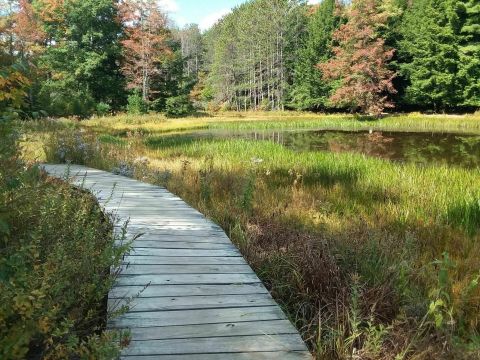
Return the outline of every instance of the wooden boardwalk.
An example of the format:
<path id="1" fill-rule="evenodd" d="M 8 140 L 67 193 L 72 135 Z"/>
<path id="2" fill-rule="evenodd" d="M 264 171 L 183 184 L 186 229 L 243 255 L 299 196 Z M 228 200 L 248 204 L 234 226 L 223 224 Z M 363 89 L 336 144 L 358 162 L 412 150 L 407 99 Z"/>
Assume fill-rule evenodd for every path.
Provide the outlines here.
<path id="1" fill-rule="evenodd" d="M 285 359 L 312 359 L 300 336 L 236 248 L 221 229 L 183 201 L 163 188 L 95 169 L 72 165 L 68 168 L 73 184 L 84 186 L 96 196 L 101 206 L 108 212 L 114 212 L 123 221 L 129 219 L 128 236 L 144 234 L 134 241 L 131 253 L 126 256 L 123 270 L 115 286 L 109 294 L 109 305 L 121 303 L 126 297 L 138 294 L 127 313 L 109 322 L 112 328 L 130 329 L 132 340 L 128 348 L 123 351 L 122 358 L 130 360 L 148 360 L 152 359 L 173 360 L 190 359 L 194 360 Z M 53 176 L 64 177 L 67 171 L 67 165 L 44 165 L 45 170 Z"/>

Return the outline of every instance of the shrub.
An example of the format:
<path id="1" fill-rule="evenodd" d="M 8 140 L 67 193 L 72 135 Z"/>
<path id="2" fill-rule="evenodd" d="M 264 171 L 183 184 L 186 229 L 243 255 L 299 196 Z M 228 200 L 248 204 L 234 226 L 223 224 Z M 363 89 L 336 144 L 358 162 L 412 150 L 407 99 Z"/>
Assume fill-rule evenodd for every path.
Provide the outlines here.
<path id="1" fill-rule="evenodd" d="M 85 89 L 76 89 L 74 85 L 57 81 L 47 81 L 42 87 L 40 94 L 40 104 L 41 108 L 45 109 L 48 114 L 52 116 L 70 116 L 89 117 L 95 110 L 95 102 L 90 92 Z"/>
<path id="2" fill-rule="evenodd" d="M 88 135 L 75 131 L 63 130 L 58 130 L 51 135 L 45 145 L 45 150 L 47 161 L 58 163 L 72 163 L 82 165 L 86 165 L 89 160 L 96 156 L 96 154 L 99 149 L 99 145 L 98 141 L 88 141 L 91 139 L 84 139 L 84 137 Z"/>
<path id="3" fill-rule="evenodd" d="M 130 95 L 128 97 L 127 111 L 129 114 L 136 115 L 143 114 L 147 113 L 148 109 L 148 105 L 142 97 L 140 93 L 137 91 L 135 91 Z"/>
<path id="4" fill-rule="evenodd" d="M 118 356 L 119 333 L 106 331 L 106 296 L 114 281 L 114 276 L 110 275 L 110 270 L 118 267 L 128 245 L 116 247 L 114 242 L 123 240 L 114 235 L 111 222 L 104 215 L 92 196 L 80 190 L 76 190 L 62 182 L 49 180 L 35 167 L 26 167 L 19 159 L 15 141 L 15 134 L 8 124 L 0 124 L 0 232 L 0 359 L 39 358 L 59 359 L 78 358 L 93 358 L 112 359 Z"/>
<path id="5" fill-rule="evenodd" d="M 163 97 L 161 97 L 154 100 L 149 103 L 149 109 L 152 111 L 157 112 L 161 112 L 165 111 L 166 103 L 166 99 Z"/>
<path id="6" fill-rule="evenodd" d="M 111 107 L 109 104 L 102 102 L 101 102 L 96 105 L 96 112 L 98 116 L 104 116 L 111 112 Z"/>
<path id="7" fill-rule="evenodd" d="M 166 116 L 173 117 L 179 117 L 188 115 L 194 112 L 194 108 L 192 103 L 187 95 L 183 95 L 179 96 L 173 97 L 167 99 L 166 104 L 166 108 L 165 112 Z"/>

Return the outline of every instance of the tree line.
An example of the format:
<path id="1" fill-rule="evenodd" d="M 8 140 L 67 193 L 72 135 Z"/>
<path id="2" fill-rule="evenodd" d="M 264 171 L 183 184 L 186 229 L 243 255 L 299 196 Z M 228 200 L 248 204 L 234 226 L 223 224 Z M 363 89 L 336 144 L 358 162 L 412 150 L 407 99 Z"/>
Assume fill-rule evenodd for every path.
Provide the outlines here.
<path id="1" fill-rule="evenodd" d="M 206 51 L 207 86 L 211 87 L 211 97 L 231 109 L 281 109 L 285 107 L 302 110 L 324 110 L 347 109 L 377 114 L 387 108 L 429 110 L 438 111 L 479 108 L 480 101 L 480 0 L 354 0 L 346 4 L 333 0 L 325 0 L 313 7 L 296 0 L 255 0 L 238 7 L 218 23 L 205 35 Z"/>
<path id="2" fill-rule="evenodd" d="M 180 41 L 174 34 L 168 18 L 157 6 L 155 1 L 148 0 L 3 0 L 0 16 L 0 91 L 0 111 L 15 116 L 73 116 L 85 117 L 95 113 L 101 114 L 126 109 L 133 112 L 164 111 L 168 98 L 174 98 L 189 93 L 192 81 L 183 70 L 184 59 L 180 50 Z"/>
<path id="3" fill-rule="evenodd" d="M 396 110 L 467 111 L 480 107 L 480 0 L 355 0 L 345 3 L 334 0 L 325 0 L 314 6 L 298 0 L 251 0 L 235 8 L 203 34 L 195 23 L 178 29 L 152 0 L 1 0 L 0 23 L 0 112 L 23 116 L 86 116 L 127 109 L 131 112 L 165 111 L 180 115 L 196 108 L 214 110 L 273 110 L 356 111 L 377 115 L 386 109 Z"/>

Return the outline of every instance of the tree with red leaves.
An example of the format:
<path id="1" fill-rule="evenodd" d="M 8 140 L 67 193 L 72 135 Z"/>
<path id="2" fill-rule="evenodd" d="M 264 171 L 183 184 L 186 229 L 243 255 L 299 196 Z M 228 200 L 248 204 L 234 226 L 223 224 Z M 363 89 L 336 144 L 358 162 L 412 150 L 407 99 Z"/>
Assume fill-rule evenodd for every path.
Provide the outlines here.
<path id="1" fill-rule="evenodd" d="M 42 27 L 42 20 L 31 4 L 28 0 L 19 0 L 19 10 L 15 17 L 15 25 L 13 30 L 16 37 L 16 44 L 17 50 L 23 59 L 30 58 L 43 51 L 46 35 Z"/>
<path id="2" fill-rule="evenodd" d="M 126 38 L 122 42 L 124 50 L 124 62 L 122 67 L 122 71 L 128 81 L 127 87 L 131 89 L 136 89 L 141 91 L 144 100 L 148 100 L 150 95 L 151 82 L 151 77 L 159 73 L 159 65 L 171 51 L 166 42 L 168 36 L 167 23 L 167 18 L 159 9 L 155 1 L 149 0 L 125 0 L 120 7 L 120 14 L 125 27 Z"/>
<path id="3" fill-rule="evenodd" d="M 334 57 L 327 62 L 316 65 L 322 70 L 324 80 L 336 80 L 340 83 L 329 100 L 335 105 L 349 107 L 353 110 L 359 110 L 363 113 L 379 116 L 385 108 L 391 108 L 395 105 L 389 100 L 388 95 L 396 93 L 392 83 L 395 73 L 388 69 L 388 62 L 394 54 L 394 49 L 388 49 L 385 45 L 385 41 L 377 31 L 388 23 L 389 14 L 380 8 L 380 0 L 354 0 L 351 5 L 345 11 L 347 22 L 334 32 L 333 38 L 337 45 L 333 49 Z"/>

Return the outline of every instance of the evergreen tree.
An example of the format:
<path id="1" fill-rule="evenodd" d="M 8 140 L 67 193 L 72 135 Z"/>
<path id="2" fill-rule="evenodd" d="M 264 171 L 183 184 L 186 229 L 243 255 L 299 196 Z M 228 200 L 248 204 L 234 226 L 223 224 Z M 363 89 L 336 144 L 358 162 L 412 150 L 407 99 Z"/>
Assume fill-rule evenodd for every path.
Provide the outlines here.
<path id="1" fill-rule="evenodd" d="M 401 34 L 404 39 L 399 42 L 400 72 L 408 82 L 405 92 L 404 103 L 424 108 L 445 109 L 453 107 L 461 102 L 460 86 L 458 76 L 460 57 L 459 49 L 458 22 L 454 7 L 457 2 L 449 0 L 415 0 L 412 6 L 407 9 L 402 22 Z"/>
<path id="2" fill-rule="evenodd" d="M 335 15 L 336 0 L 324 0 L 321 4 L 307 9 L 307 20 L 306 33 L 303 41 L 303 45 L 298 52 L 295 63 L 293 78 L 293 82 L 289 92 L 289 105 L 299 110 L 317 110 L 325 107 L 331 91 L 331 82 L 323 79 L 322 71 L 316 65 L 320 62 L 326 62 L 332 55 L 332 51 L 331 47 L 333 31 L 338 27 L 339 17 Z"/>
<path id="3" fill-rule="evenodd" d="M 170 38 L 166 41 L 169 51 L 168 56 L 163 56 L 161 61 L 157 65 L 157 71 L 152 75 L 151 82 L 151 108 L 156 111 L 164 111 L 166 108 L 167 99 L 170 98 L 188 94 L 195 83 L 195 79 L 193 82 L 191 76 L 186 76 L 186 70 L 185 59 L 182 55 L 181 44 L 177 39 Z"/>
<path id="4" fill-rule="evenodd" d="M 464 0 L 460 3 L 459 11 L 463 21 L 461 31 L 459 77 L 462 91 L 463 105 L 480 107 L 480 0 Z"/>
<path id="5" fill-rule="evenodd" d="M 190 24 L 175 32 L 175 38 L 177 38 L 181 46 L 181 54 L 183 58 L 185 76 L 197 79 L 202 64 L 203 50 L 203 44 L 202 35 L 197 24 Z"/>
<path id="6" fill-rule="evenodd" d="M 288 79 L 289 59 L 291 59 L 292 40 L 290 26 L 294 26 L 297 16 L 298 0 L 254 0 L 245 3 L 236 8 L 213 27 L 206 36 L 206 45 L 210 53 L 207 57 L 207 62 L 209 73 L 206 85 L 213 90 L 215 102 L 220 105 L 234 110 L 261 109 L 283 109 L 285 104 L 285 96 Z"/>

